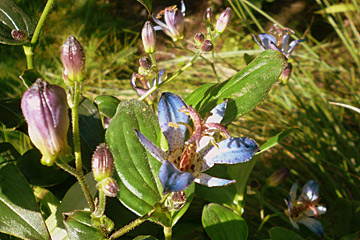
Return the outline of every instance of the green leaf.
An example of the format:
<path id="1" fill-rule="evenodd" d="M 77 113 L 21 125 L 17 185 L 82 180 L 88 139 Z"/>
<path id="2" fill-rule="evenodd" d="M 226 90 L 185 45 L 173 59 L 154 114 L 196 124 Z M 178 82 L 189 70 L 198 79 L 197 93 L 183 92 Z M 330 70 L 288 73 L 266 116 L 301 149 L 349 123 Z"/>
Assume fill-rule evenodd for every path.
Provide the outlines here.
<path id="1" fill-rule="evenodd" d="M 0 164 L 0 213 L 0 232 L 6 233 L 20 238 L 29 239 L 50 239 L 50 236 L 38 207 L 31 189 L 25 178 L 13 163 L 8 162 Z"/>
<path id="2" fill-rule="evenodd" d="M 24 175 L 28 182 L 33 185 L 42 187 L 55 185 L 64 182 L 69 176 L 69 174 L 55 166 L 49 167 L 45 166 L 40 163 L 41 156 L 42 156 L 40 152 L 36 149 L 31 149 L 18 159 L 17 166 L 21 171 Z"/>
<path id="3" fill-rule="evenodd" d="M 355 11 L 356 9 L 354 5 L 353 4 L 339 3 L 338 4 L 334 4 L 330 6 L 320 10 L 314 12 L 314 13 L 319 14 L 325 14 L 323 13 L 332 14 L 346 12 Z"/>
<path id="4" fill-rule="evenodd" d="M 163 189 L 158 178 L 158 173 L 161 163 L 152 157 L 143 147 L 134 133 L 134 129 L 138 130 L 156 144 L 160 130 L 156 115 L 151 108 L 142 102 L 135 100 L 121 102 L 117 110 L 116 114 L 113 118 L 106 133 L 106 140 L 111 150 L 114 157 L 114 162 L 119 181 L 120 194 L 119 199 L 124 205 L 139 216 L 144 215 L 153 210 L 155 204 L 162 200 L 163 196 L 162 193 Z M 155 221 L 166 226 L 170 226 L 175 223 L 179 216 L 177 212 L 171 216 L 168 212 L 163 213 L 155 212 L 156 217 Z M 192 199 L 192 194 L 188 191 L 188 199 Z"/>
<path id="5" fill-rule="evenodd" d="M 196 109 L 200 109 L 200 113 L 204 115 L 217 105 L 224 101 L 225 99 L 229 99 L 225 115 L 222 123 L 227 124 L 252 110 L 259 105 L 260 105 L 275 82 L 277 81 L 287 64 L 287 60 L 281 52 L 272 50 L 268 50 L 263 52 L 241 71 L 236 74 L 230 79 L 224 82 L 216 84 L 207 84 L 206 86 L 194 91 L 186 100 L 189 105 L 193 105 Z"/>
<path id="6" fill-rule="evenodd" d="M 3 159 L 5 161 L 15 161 L 21 157 L 20 153 L 9 143 L 5 142 L 1 143 L 0 144 L 0 155 Z M 1 164 L 1 160 L 0 162 Z"/>
<path id="7" fill-rule="evenodd" d="M 26 69 L 22 74 L 20 77 L 20 78 L 23 82 L 26 87 L 28 88 L 39 78 L 43 78 L 42 76 L 37 70 L 33 69 Z"/>
<path id="8" fill-rule="evenodd" d="M 214 203 L 212 203 L 205 206 L 203 210 L 202 220 L 203 226 L 205 230 L 211 239 L 222 240 L 246 240 L 248 233 L 248 228 L 245 220 L 240 216 L 235 213 L 231 210 L 225 207 Z"/>
<path id="9" fill-rule="evenodd" d="M 275 136 L 272 137 L 268 139 L 267 140 L 261 147 L 261 151 L 256 154 L 259 154 L 273 147 L 278 144 L 292 133 L 293 131 L 298 130 L 300 129 L 296 128 L 291 128 L 289 129 L 283 130 L 283 131 L 279 133 Z"/>
<path id="10" fill-rule="evenodd" d="M 4 124 L 7 128 L 14 128 L 19 127 L 24 120 L 20 106 L 21 99 L 1 99 L 0 102 L 0 113 L 1 111 L 0 118 L 0 122 Z"/>
<path id="11" fill-rule="evenodd" d="M 270 238 L 272 240 L 287 240 L 289 239 L 294 240 L 304 240 L 301 236 L 294 232 L 282 227 L 274 227 L 269 230 Z"/>
<path id="12" fill-rule="evenodd" d="M 113 96 L 105 95 L 100 95 L 102 96 L 97 96 L 94 101 L 98 108 L 100 113 L 109 118 L 111 118 L 115 115 L 117 107 L 120 102 L 120 100 Z"/>
<path id="13" fill-rule="evenodd" d="M 74 211 L 72 212 L 64 213 L 64 224 L 66 228 L 68 235 L 69 239 L 74 240 L 85 240 L 83 239 L 92 240 L 96 240 L 107 239 L 105 235 L 103 234 L 99 228 L 96 228 L 92 226 L 91 221 L 91 212 L 89 211 Z"/>
<path id="14" fill-rule="evenodd" d="M 0 3 L 0 43 L 8 44 L 13 45 L 20 45 L 25 43 L 29 41 L 28 37 L 32 35 L 35 29 L 35 25 L 28 15 L 18 6 L 17 6 L 13 0 L 1 0 Z M 25 33 L 27 37 L 21 40 L 17 40 L 12 37 L 11 32 L 13 30 L 20 30 Z"/>
<path id="15" fill-rule="evenodd" d="M 145 7 L 149 14 L 153 13 L 152 12 L 152 6 L 153 0 L 136 0 L 139 2 Z"/>
<path id="16" fill-rule="evenodd" d="M 147 236 L 138 236 L 133 239 L 134 240 L 156 240 L 158 239 L 150 235 L 145 235 Z"/>

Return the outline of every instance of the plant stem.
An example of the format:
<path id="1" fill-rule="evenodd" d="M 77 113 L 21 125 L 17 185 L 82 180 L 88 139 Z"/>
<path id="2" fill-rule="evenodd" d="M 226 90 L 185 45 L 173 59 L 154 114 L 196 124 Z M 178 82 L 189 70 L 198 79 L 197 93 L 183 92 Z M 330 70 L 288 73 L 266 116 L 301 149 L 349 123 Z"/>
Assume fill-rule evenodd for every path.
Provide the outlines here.
<path id="1" fill-rule="evenodd" d="M 103 192 L 100 188 L 98 192 L 99 198 L 98 196 L 99 200 L 99 203 L 97 207 L 95 213 L 94 211 L 94 216 L 98 218 L 102 216 L 104 213 L 105 212 L 106 198 L 104 191 Z"/>
<path id="2" fill-rule="evenodd" d="M 164 225 L 164 232 L 165 240 L 171 240 L 172 236 L 172 227 L 165 227 Z"/>
<path id="3" fill-rule="evenodd" d="M 94 203 L 88 186 L 84 176 L 82 172 L 78 172 L 76 169 L 65 163 L 63 163 L 55 162 L 57 166 L 58 166 L 62 169 L 75 177 L 78 181 L 81 187 L 87 201 L 89 205 L 91 211 L 93 212 L 95 209 Z"/>
<path id="4" fill-rule="evenodd" d="M 46 19 L 51 9 L 52 3 L 53 5 L 54 0 L 48 0 L 43 11 L 36 27 L 30 43 L 23 46 L 26 57 L 28 69 L 32 69 L 34 68 L 33 57 L 33 50 L 39 38 L 40 33 Z"/>
<path id="5" fill-rule="evenodd" d="M 111 235 L 109 239 L 115 239 L 122 236 L 123 235 L 134 228 L 138 226 L 148 219 L 150 217 L 154 210 L 153 210 L 148 213 L 137 219 L 125 226 L 120 229 Z"/>
<path id="6" fill-rule="evenodd" d="M 193 64 L 196 60 L 201 54 L 201 51 L 198 51 L 192 59 L 185 65 L 176 72 L 169 78 L 165 80 L 159 84 L 154 86 L 148 90 L 145 94 L 138 99 L 139 101 L 143 100 L 158 89 L 162 86 L 176 78 L 178 76 L 188 68 L 193 65 Z"/>
<path id="7" fill-rule="evenodd" d="M 82 172 L 82 168 L 81 149 L 80 143 L 79 126 L 78 108 L 81 92 L 81 82 L 74 81 L 74 92 L 73 90 L 74 95 L 72 104 L 71 108 L 72 114 L 72 127 L 73 135 L 74 149 L 75 161 L 76 169 L 78 172 Z"/>

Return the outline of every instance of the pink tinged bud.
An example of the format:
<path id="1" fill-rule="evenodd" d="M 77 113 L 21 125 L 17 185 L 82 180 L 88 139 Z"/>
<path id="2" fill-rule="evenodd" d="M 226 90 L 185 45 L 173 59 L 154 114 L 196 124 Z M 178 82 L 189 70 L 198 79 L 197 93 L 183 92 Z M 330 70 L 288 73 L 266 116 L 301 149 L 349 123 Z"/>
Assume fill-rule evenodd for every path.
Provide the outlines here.
<path id="1" fill-rule="evenodd" d="M 217 33 L 221 34 L 225 29 L 230 21 L 232 12 L 230 7 L 229 7 L 225 9 L 220 15 L 217 22 L 216 27 L 215 29 Z"/>
<path id="2" fill-rule="evenodd" d="M 207 25 L 210 25 L 213 17 L 212 10 L 211 8 L 207 8 L 204 15 L 204 20 Z"/>
<path id="3" fill-rule="evenodd" d="M 199 32 L 201 33 L 197 33 L 194 38 L 195 44 L 196 47 L 198 48 L 203 45 L 204 41 L 205 41 L 205 37 L 203 33 Z"/>
<path id="4" fill-rule="evenodd" d="M 211 41 L 209 40 L 205 40 L 202 46 L 201 47 L 201 51 L 204 52 L 208 52 L 213 50 L 213 45 Z"/>
<path id="5" fill-rule="evenodd" d="M 143 58 L 139 59 L 139 63 L 142 68 L 147 71 L 148 69 L 149 71 L 152 65 L 151 59 L 147 57 L 141 57 Z"/>
<path id="6" fill-rule="evenodd" d="M 24 94 L 21 101 L 21 108 L 26 121 L 28 125 L 28 130 L 29 136 L 34 145 L 38 148 L 42 155 L 41 163 L 44 165 L 51 166 L 58 156 L 68 155 L 69 149 L 67 142 L 67 134 L 69 126 L 68 108 L 65 91 L 61 87 L 47 83 L 45 80 L 39 78 Z"/>
<path id="7" fill-rule="evenodd" d="M 66 40 L 62 47 L 61 58 L 62 62 L 67 74 L 70 81 L 75 81 L 80 82 L 84 80 L 85 76 L 85 53 L 83 48 L 79 41 L 73 36 L 69 36 Z"/>
<path id="8" fill-rule="evenodd" d="M 119 189 L 116 180 L 111 177 L 107 177 L 109 178 L 106 178 L 97 184 L 98 189 L 103 191 L 106 196 L 109 197 L 116 197 L 116 196 L 119 191 Z"/>
<path id="9" fill-rule="evenodd" d="M 11 37 L 12 35 L 13 39 L 18 40 L 18 41 L 27 39 L 28 37 L 25 32 L 24 32 L 20 30 L 15 30 L 15 29 L 11 31 Z"/>
<path id="10" fill-rule="evenodd" d="M 285 168 L 281 168 L 275 171 L 267 180 L 268 185 L 272 187 L 276 187 L 277 186 L 281 183 L 286 180 L 286 179 L 290 173 L 290 170 L 291 169 L 283 167 Z"/>
<path id="11" fill-rule="evenodd" d="M 156 49 L 156 36 L 155 31 L 150 21 L 146 21 L 142 30 L 142 40 L 145 52 L 148 53 L 154 53 Z"/>
<path id="12" fill-rule="evenodd" d="M 64 82 L 67 86 L 73 86 L 74 84 L 74 82 L 69 80 L 68 75 L 65 68 L 64 68 L 62 73 L 62 77 Z"/>
<path id="13" fill-rule="evenodd" d="M 106 178 L 111 177 L 113 173 L 114 162 L 112 154 L 109 149 L 105 143 L 103 143 L 98 146 L 97 147 L 92 157 L 92 169 L 94 177 L 96 181 L 100 182 Z"/>
<path id="14" fill-rule="evenodd" d="M 282 73 L 279 78 L 280 82 L 285 85 L 289 82 L 288 81 L 290 78 L 292 70 L 292 65 L 293 64 L 289 63 L 288 64 Z"/>

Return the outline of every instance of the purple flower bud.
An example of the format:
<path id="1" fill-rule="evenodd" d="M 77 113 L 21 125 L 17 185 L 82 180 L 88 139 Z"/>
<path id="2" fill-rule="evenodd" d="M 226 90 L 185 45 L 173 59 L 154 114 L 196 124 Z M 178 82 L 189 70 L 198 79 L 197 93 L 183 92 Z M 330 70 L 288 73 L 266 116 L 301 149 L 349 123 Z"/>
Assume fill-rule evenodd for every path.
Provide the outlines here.
<path id="1" fill-rule="evenodd" d="M 73 36 L 69 36 L 66 40 L 62 47 L 61 58 L 64 67 L 67 73 L 69 81 L 75 81 L 80 82 L 84 80 L 85 76 L 85 53 L 82 46 L 78 40 Z"/>
<path id="2" fill-rule="evenodd" d="M 102 190 L 107 197 L 116 197 L 116 196 L 119 191 L 119 189 L 117 183 L 115 179 L 111 177 L 107 177 L 97 184 L 98 189 Z"/>
<path id="3" fill-rule="evenodd" d="M 208 52 L 213 50 L 213 45 L 211 41 L 207 39 L 207 41 L 206 39 L 201 47 L 201 51 L 204 52 Z"/>
<path id="4" fill-rule="evenodd" d="M 197 48 L 203 45 L 205 38 L 204 34 L 200 32 L 201 33 L 197 33 L 194 38 L 195 44 L 195 45 Z"/>
<path id="5" fill-rule="evenodd" d="M 279 78 L 280 82 L 285 85 L 287 84 L 289 79 L 291 75 L 292 69 L 292 65 L 293 64 L 289 63 L 288 64 L 284 70 L 283 71 Z"/>
<path id="6" fill-rule="evenodd" d="M 140 65 L 145 71 L 150 70 L 150 69 L 152 65 L 151 59 L 147 57 L 141 57 L 143 58 L 139 59 L 139 63 Z"/>
<path id="7" fill-rule="evenodd" d="M 230 7 L 229 7 L 225 9 L 220 15 L 217 22 L 216 27 L 215 29 L 217 33 L 221 34 L 225 29 L 230 21 L 231 17 L 231 15 L 232 11 Z"/>
<path id="8" fill-rule="evenodd" d="M 154 29 L 150 21 L 146 21 L 142 30 L 142 40 L 145 52 L 148 53 L 154 53 L 156 49 L 156 34 Z"/>
<path id="9" fill-rule="evenodd" d="M 290 173 L 290 169 L 288 168 L 283 167 L 275 171 L 267 180 L 268 185 L 272 187 L 276 187 L 277 186 L 287 178 Z"/>
<path id="10" fill-rule="evenodd" d="M 207 25 L 210 25 L 213 17 L 212 10 L 211 8 L 207 8 L 205 13 L 204 16 L 204 20 Z"/>
<path id="11" fill-rule="evenodd" d="M 47 83 L 45 80 L 39 78 L 24 94 L 21 101 L 21 108 L 28 125 L 28 130 L 29 136 L 34 145 L 39 149 L 42 155 L 41 163 L 44 165 L 51 166 L 58 156 L 66 155 L 68 153 L 69 149 L 67 142 L 67 134 L 69 126 L 68 108 L 66 95 L 65 91 L 61 87 Z"/>
<path id="12" fill-rule="evenodd" d="M 28 37 L 25 32 L 24 32 L 20 30 L 15 30 L 15 29 L 11 31 L 11 37 L 12 35 L 13 39 L 18 40 L 18 41 L 27 39 Z"/>
<path id="13" fill-rule="evenodd" d="M 92 157 L 92 169 L 95 180 L 99 182 L 106 178 L 111 177 L 113 173 L 114 162 L 112 154 L 109 149 L 105 143 L 100 143 L 102 144 L 98 145 Z"/>

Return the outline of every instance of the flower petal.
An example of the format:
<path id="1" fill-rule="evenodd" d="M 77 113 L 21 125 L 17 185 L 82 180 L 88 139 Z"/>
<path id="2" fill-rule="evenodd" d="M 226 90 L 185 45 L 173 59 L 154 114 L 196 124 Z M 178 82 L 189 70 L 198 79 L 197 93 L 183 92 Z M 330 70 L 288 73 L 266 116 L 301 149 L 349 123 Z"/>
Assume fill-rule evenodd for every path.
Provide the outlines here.
<path id="1" fill-rule="evenodd" d="M 300 39 L 298 40 L 293 40 L 289 45 L 289 47 L 285 53 L 284 51 L 284 55 L 288 58 L 289 58 L 291 54 L 300 43 L 306 41 L 306 39 Z"/>
<path id="2" fill-rule="evenodd" d="M 263 51 L 266 50 L 262 44 L 258 41 L 257 37 L 253 34 L 252 33 L 253 38 L 257 44 L 258 44 Z"/>
<path id="3" fill-rule="evenodd" d="M 324 214 L 326 211 L 327 210 L 325 206 L 317 206 L 316 209 L 317 209 L 317 213 L 320 215 Z"/>
<path id="4" fill-rule="evenodd" d="M 299 220 L 298 221 L 298 222 L 303 224 L 309 228 L 310 230 L 316 234 L 317 234 L 322 237 L 324 236 L 324 232 L 322 224 L 317 220 L 313 219 L 315 218 L 305 217 L 307 218 L 303 218 Z"/>
<path id="5" fill-rule="evenodd" d="M 164 190 L 164 194 L 166 194 L 172 192 L 182 191 L 186 189 L 187 187 L 191 185 L 195 178 L 194 175 L 188 172 L 183 172 L 177 169 L 173 164 L 168 161 L 165 161 L 162 165 L 159 171 L 159 178 L 163 186 Z"/>
<path id="6" fill-rule="evenodd" d="M 266 49 L 271 49 L 270 47 L 270 43 L 272 43 L 276 45 L 277 41 L 276 37 L 272 35 L 264 33 L 260 33 L 258 36 L 260 39 L 262 43 Z"/>
<path id="7" fill-rule="evenodd" d="M 134 131 L 138 138 L 140 142 L 151 155 L 156 159 L 161 162 L 164 162 L 168 157 L 167 153 L 163 151 L 146 137 L 140 132 L 138 130 L 134 129 Z"/>
<path id="8" fill-rule="evenodd" d="M 301 196 L 300 197 L 301 200 L 302 198 L 306 200 L 314 201 L 318 198 L 319 192 L 319 188 L 318 183 L 314 180 L 309 180 L 303 187 Z"/>
<path id="9" fill-rule="evenodd" d="M 219 178 L 213 177 L 209 175 L 202 173 L 200 173 L 198 177 L 194 180 L 196 183 L 204 185 L 208 187 L 226 186 L 232 184 L 236 182 L 235 180 L 230 180 Z"/>
<path id="10" fill-rule="evenodd" d="M 163 31 L 163 29 L 167 29 L 168 28 L 167 25 L 160 20 L 158 19 L 153 15 L 152 16 L 152 17 L 155 23 L 157 23 L 162 29 Z M 154 27 L 155 30 L 159 30 L 161 29 L 156 29 L 159 27 L 155 26 Z"/>
<path id="11" fill-rule="evenodd" d="M 203 165 L 201 171 L 202 172 L 210 168 L 215 164 L 235 164 L 245 162 L 249 160 L 253 157 L 255 153 L 259 151 L 259 147 L 255 141 L 251 139 L 246 137 L 240 138 L 230 138 L 219 142 L 217 146 L 211 146 L 205 153 L 203 160 Z"/>
<path id="12" fill-rule="evenodd" d="M 159 123 L 162 130 L 168 142 L 169 153 L 173 153 L 176 150 L 180 148 L 182 149 L 184 145 L 184 141 L 185 133 L 187 129 L 185 125 L 179 125 L 179 127 L 173 127 L 169 126 L 169 122 L 176 123 L 184 123 L 188 124 L 189 120 L 189 116 L 182 112 L 179 112 L 180 109 L 188 106 L 186 104 L 179 96 L 169 92 L 162 93 L 162 95 L 158 105 L 158 109 Z"/>
<path id="13" fill-rule="evenodd" d="M 291 198 L 289 199 L 292 203 L 292 201 L 295 201 L 296 197 L 297 194 L 296 194 L 298 186 L 298 182 L 297 182 L 293 184 L 290 190 L 288 198 Z"/>

